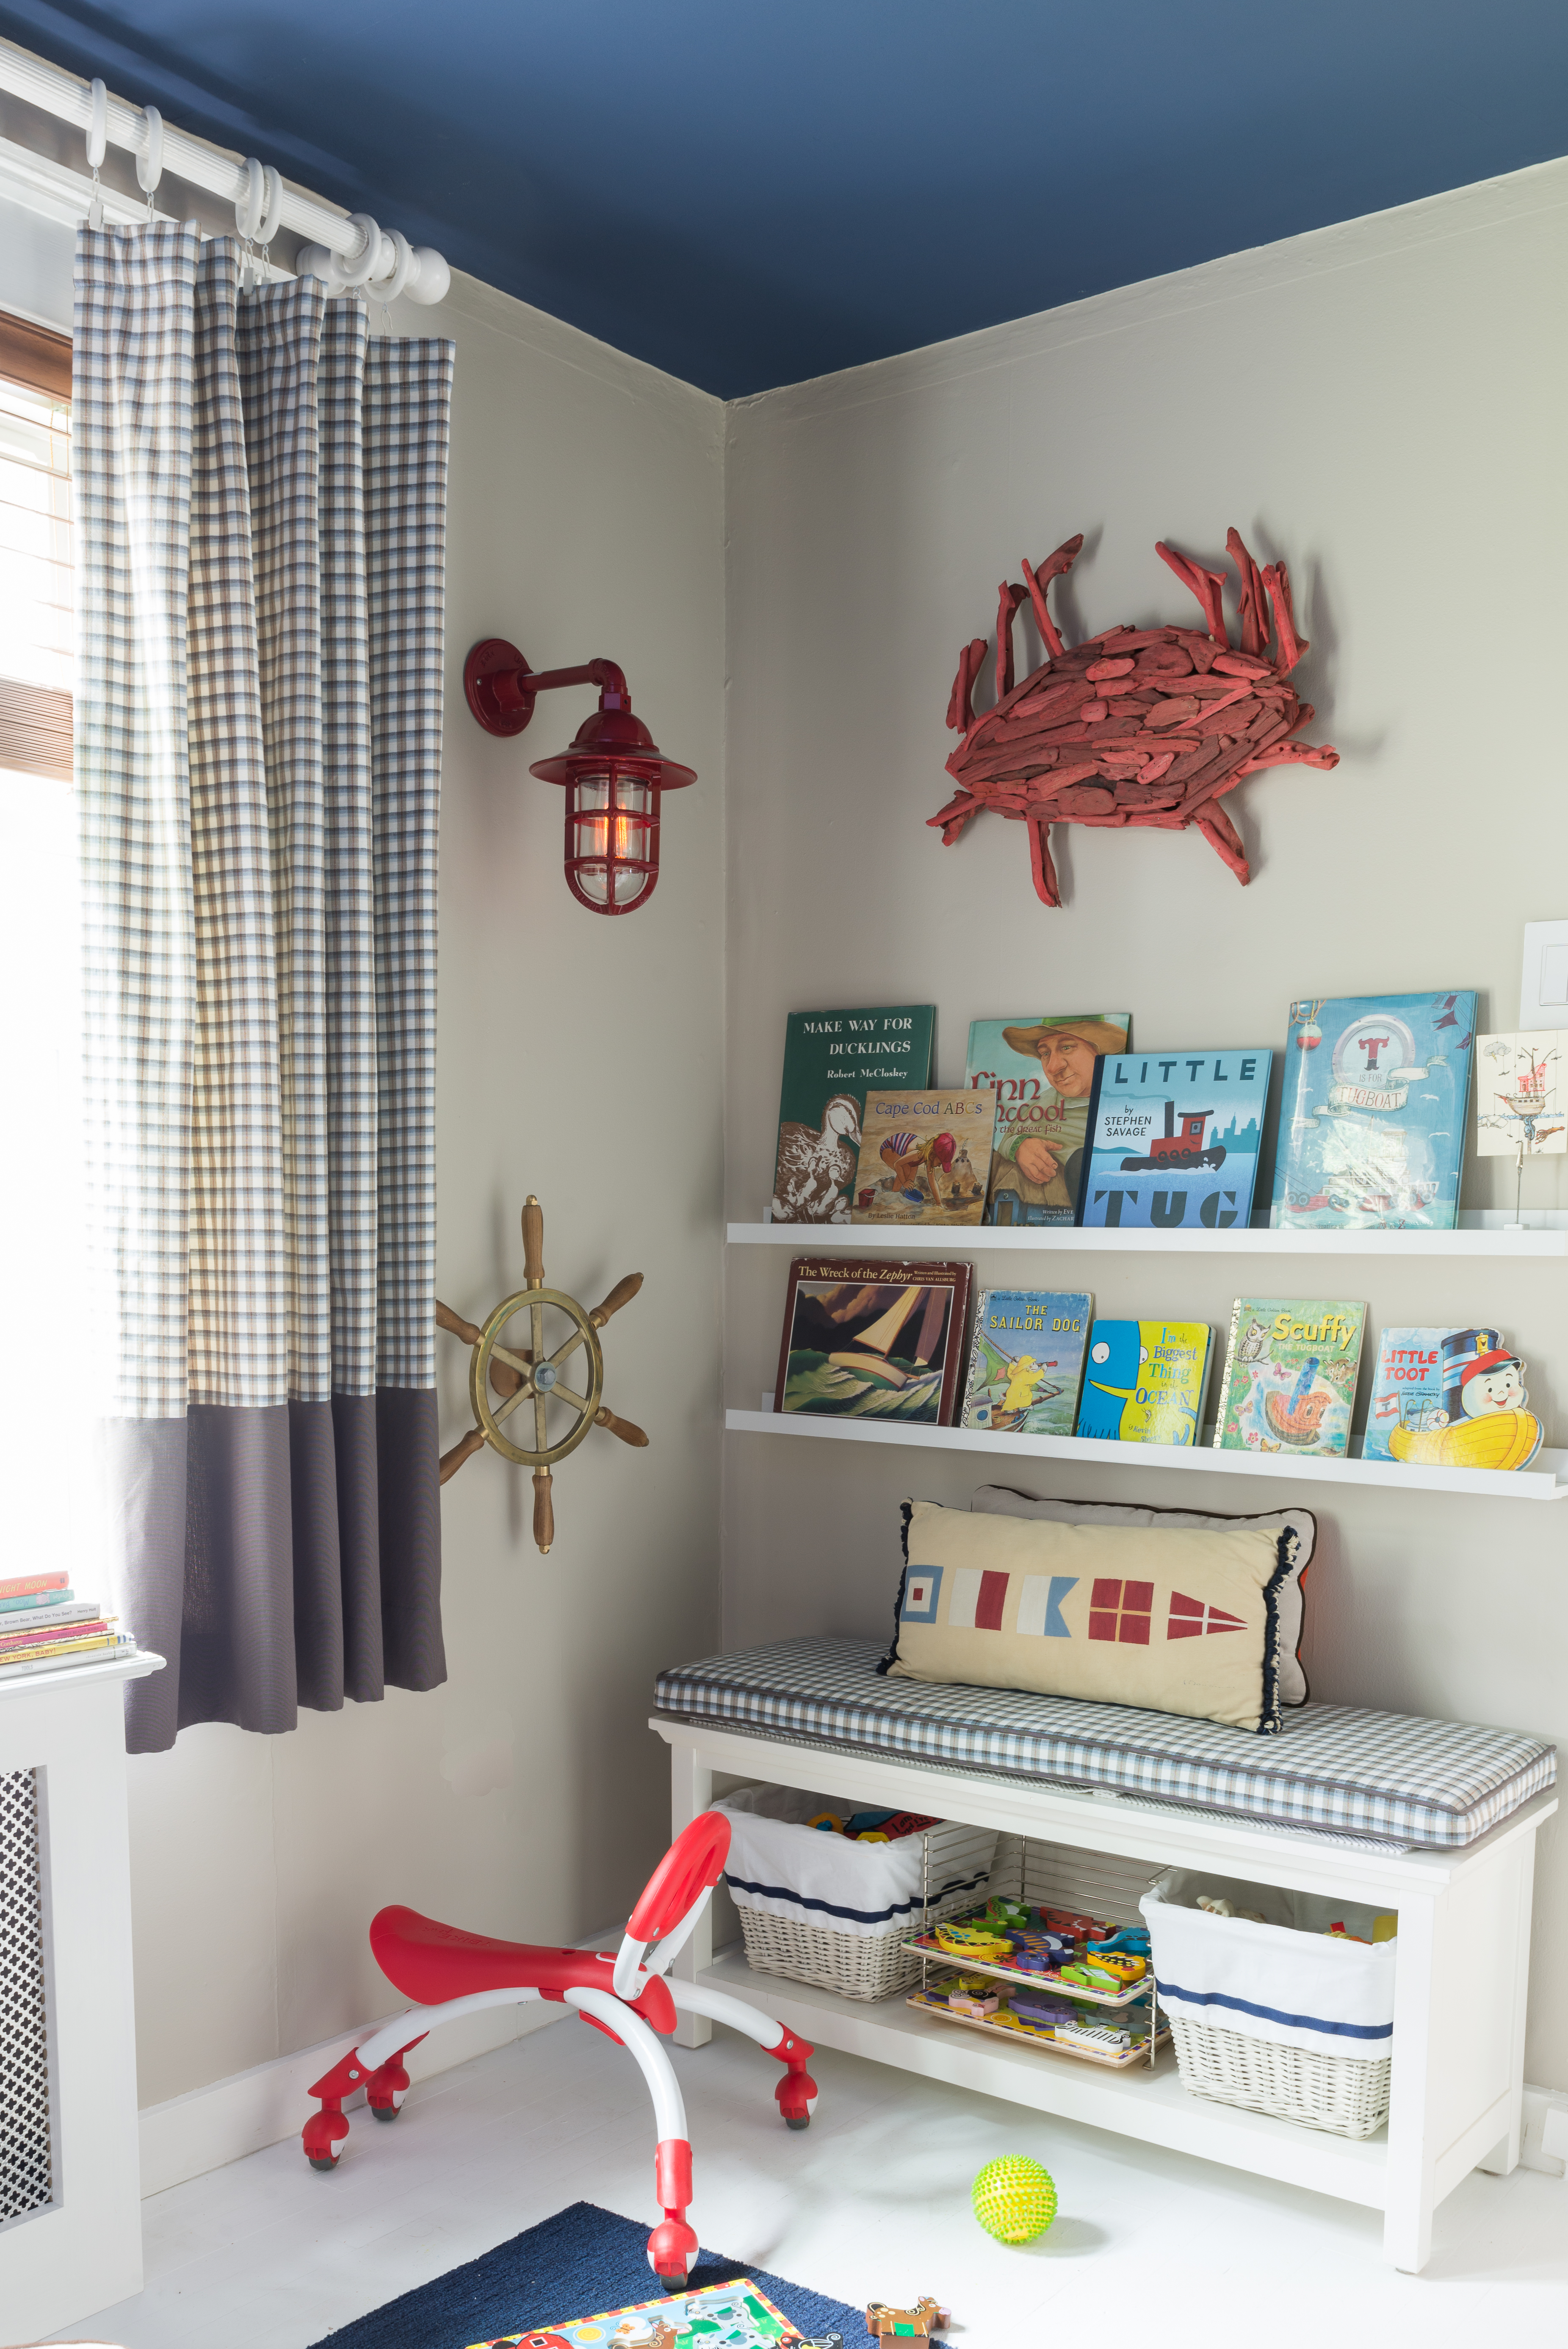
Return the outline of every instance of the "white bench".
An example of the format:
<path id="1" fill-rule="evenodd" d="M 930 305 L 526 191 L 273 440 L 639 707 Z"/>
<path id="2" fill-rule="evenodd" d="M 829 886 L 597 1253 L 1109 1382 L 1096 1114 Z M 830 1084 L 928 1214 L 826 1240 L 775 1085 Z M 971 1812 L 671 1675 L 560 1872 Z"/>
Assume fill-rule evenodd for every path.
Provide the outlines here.
<path id="1" fill-rule="evenodd" d="M 918 1811 L 1160 1869 L 1181 1867 L 1397 1909 L 1399 1918 L 1390 2120 L 1374 2137 L 1357 2142 L 1187 2095 L 1168 2052 L 1151 2070 L 1106 2071 L 923 2020 L 901 1997 L 863 2005 L 819 1988 L 752 1974 L 738 1949 L 714 1955 L 708 1910 L 676 1971 L 759 2005 L 813 2042 L 1384 2210 L 1386 2256 L 1398 2269 L 1418 2272 L 1429 2259 L 1435 2207 L 1475 2167 L 1505 2175 L 1518 2163 L 1535 1831 L 1558 1807 L 1553 1790 L 1532 1794 L 1476 1839 L 1454 1849 L 1403 1848 L 1149 1803 L 1142 1798 L 924 1761 L 662 1710 L 649 1724 L 671 1749 L 673 1829 L 677 1833 L 728 1785 L 762 1780 L 870 1805 Z M 694 2019 L 680 2027 L 685 2044 L 702 2044 L 712 2027 Z"/>

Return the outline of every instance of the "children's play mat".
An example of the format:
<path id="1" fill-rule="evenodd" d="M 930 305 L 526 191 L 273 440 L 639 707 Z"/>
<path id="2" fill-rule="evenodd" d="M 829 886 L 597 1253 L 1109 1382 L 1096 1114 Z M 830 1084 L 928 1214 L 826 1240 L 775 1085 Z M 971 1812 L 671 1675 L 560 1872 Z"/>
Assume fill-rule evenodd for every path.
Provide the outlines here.
<path id="1" fill-rule="evenodd" d="M 531 2332 L 500 2335 L 471 2349 L 792 2349 L 803 2337 L 753 2282 L 742 2279 L 683 2294 L 670 2295 L 597 2315 L 569 2319 Z"/>

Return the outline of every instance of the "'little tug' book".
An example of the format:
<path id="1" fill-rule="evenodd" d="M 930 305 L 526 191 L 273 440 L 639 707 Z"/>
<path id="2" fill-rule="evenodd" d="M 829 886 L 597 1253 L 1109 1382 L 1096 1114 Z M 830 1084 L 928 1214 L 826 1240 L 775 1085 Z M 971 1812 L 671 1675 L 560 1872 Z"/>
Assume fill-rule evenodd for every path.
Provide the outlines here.
<path id="1" fill-rule="evenodd" d="M 1092 1299 L 1088 1294 L 1064 1294 L 1038 1290 L 989 1289 L 981 1292 L 971 1348 L 967 1390 L 961 1424 L 997 1432 L 1070 1435 L 1074 1429 Z"/>
<path id="2" fill-rule="evenodd" d="M 1275 1228 L 1358 1227 L 1454 1228 L 1457 1210 L 1473 1052 L 1475 995 L 1458 993 L 1301 1000 L 1292 1005 L 1271 1221 Z"/>
<path id="3" fill-rule="evenodd" d="M 851 1223 L 979 1225 L 985 1208 L 996 1098 L 994 1086 L 955 1092 L 867 1091 L 861 1150 L 852 1195 Z"/>
<path id="4" fill-rule="evenodd" d="M 1245 1228 L 1250 1222 L 1273 1052 L 1260 1050 L 1115 1054 L 1097 1061 L 1078 1219 L 1084 1226 L 1141 1228 Z"/>
<path id="5" fill-rule="evenodd" d="M 1367 1307 L 1362 1302 L 1241 1298 L 1233 1305 L 1214 1444 L 1217 1448 L 1280 1452 L 1303 1456 L 1345 1456 L 1347 1451 Z"/>
<path id="6" fill-rule="evenodd" d="M 1162 1321 L 1096 1320 L 1092 1325 L 1077 1429 L 1079 1437 L 1191 1447 L 1198 1441 L 1210 1366 L 1212 1334 L 1208 1325 Z"/>

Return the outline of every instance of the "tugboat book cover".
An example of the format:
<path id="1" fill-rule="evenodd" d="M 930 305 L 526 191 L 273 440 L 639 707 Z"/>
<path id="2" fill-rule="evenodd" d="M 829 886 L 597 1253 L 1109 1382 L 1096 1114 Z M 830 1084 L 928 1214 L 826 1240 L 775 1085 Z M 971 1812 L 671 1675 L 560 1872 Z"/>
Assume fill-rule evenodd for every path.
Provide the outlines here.
<path id="1" fill-rule="evenodd" d="M 1250 1220 L 1263 1134 L 1272 1050 L 1255 1050 L 1117 1054 L 1097 1062 L 1078 1220 L 1087 1226 L 1181 1229 L 1246 1227 Z"/>
<path id="2" fill-rule="evenodd" d="M 791 1262 L 775 1398 L 776 1411 L 951 1426 L 963 1354 L 972 1268 L 965 1263 L 801 1257 Z"/>
<path id="3" fill-rule="evenodd" d="M 1456 1222 L 1473 1050 L 1476 997 L 1471 992 L 1359 999 L 1305 999 L 1292 1005 L 1271 1223 L 1275 1228 L 1372 1227 L 1452 1229 Z"/>

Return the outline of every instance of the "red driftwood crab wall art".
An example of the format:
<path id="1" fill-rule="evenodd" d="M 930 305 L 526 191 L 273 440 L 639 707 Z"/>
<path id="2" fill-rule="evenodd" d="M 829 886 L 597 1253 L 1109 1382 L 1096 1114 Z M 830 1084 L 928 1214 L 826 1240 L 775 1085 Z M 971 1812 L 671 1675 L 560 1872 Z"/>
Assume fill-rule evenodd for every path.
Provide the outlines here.
<path id="1" fill-rule="evenodd" d="M 1084 543 L 1081 533 L 1064 543 L 1036 572 L 1024 561 L 1026 585 L 1003 583 L 996 626 L 996 705 L 976 719 L 971 697 L 987 650 L 982 638 L 962 651 L 946 720 L 964 739 L 945 764 L 959 792 L 930 823 L 950 847 L 974 817 L 990 809 L 1027 824 L 1034 886 L 1046 905 L 1061 903 L 1047 837 L 1052 822 L 1180 830 L 1194 823 L 1244 885 L 1251 877 L 1242 842 L 1220 800 L 1251 772 L 1283 763 L 1333 769 L 1338 751 L 1294 740 L 1315 714 L 1285 681 L 1309 646 L 1295 631 L 1286 564 L 1258 568 L 1233 527 L 1226 545 L 1240 575 L 1240 647 L 1232 647 L 1222 610 L 1224 574 L 1210 572 L 1159 542 L 1155 551 L 1198 599 L 1207 628 L 1110 628 L 1069 650 L 1065 647 L 1046 605 L 1048 583 L 1070 569 Z M 1020 684 L 1014 685 L 1012 620 L 1027 595 L 1050 657 Z"/>

